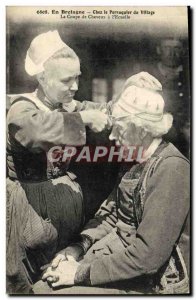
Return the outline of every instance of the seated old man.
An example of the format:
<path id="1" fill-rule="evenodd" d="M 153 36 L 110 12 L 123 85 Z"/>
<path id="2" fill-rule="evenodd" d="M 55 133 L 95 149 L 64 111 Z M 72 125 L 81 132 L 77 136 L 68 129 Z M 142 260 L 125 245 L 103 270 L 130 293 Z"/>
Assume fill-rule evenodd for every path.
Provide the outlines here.
<path id="1" fill-rule="evenodd" d="M 164 141 L 163 137 L 172 126 L 172 115 L 164 112 L 164 100 L 160 92 L 154 89 L 144 88 L 139 87 L 129 82 L 115 104 L 112 111 L 113 129 L 109 138 L 116 140 L 117 145 L 128 145 L 143 146 L 143 158 L 124 174 L 119 185 L 102 205 L 92 220 L 90 220 L 78 238 L 78 242 L 71 245 L 57 255 L 43 275 L 43 280 L 34 285 L 34 293 L 44 294 L 48 293 L 59 294 L 148 294 L 156 293 L 161 294 L 184 294 L 189 293 L 189 231 L 189 162 L 172 144 Z"/>

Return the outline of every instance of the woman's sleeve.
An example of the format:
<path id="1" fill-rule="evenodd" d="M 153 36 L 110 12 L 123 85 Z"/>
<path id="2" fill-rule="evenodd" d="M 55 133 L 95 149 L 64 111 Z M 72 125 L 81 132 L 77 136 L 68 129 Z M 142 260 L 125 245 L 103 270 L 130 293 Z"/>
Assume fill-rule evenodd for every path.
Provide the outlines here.
<path id="1" fill-rule="evenodd" d="M 13 138 L 22 145 L 28 149 L 32 150 L 36 148 L 40 148 L 46 150 L 46 151 L 53 146 L 60 145 L 68 145 L 77 146 L 84 145 L 86 141 L 86 133 L 85 126 L 83 122 L 79 113 L 70 113 L 53 111 L 45 112 L 38 109 L 31 103 L 25 100 L 21 100 L 13 105 L 9 110 L 7 120 L 9 137 Z"/>

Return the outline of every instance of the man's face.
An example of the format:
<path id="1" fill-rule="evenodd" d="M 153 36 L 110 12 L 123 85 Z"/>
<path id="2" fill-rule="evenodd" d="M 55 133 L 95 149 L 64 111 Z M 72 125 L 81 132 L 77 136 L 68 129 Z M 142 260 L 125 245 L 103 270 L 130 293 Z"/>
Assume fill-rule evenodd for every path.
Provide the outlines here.
<path id="1" fill-rule="evenodd" d="M 167 39 L 162 41 L 160 47 L 158 47 L 158 52 L 160 55 L 162 63 L 169 67 L 178 67 L 181 63 L 182 47 L 182 43 L 178 40 Z"/>
<path id="2" fill-rule="evenodd" d="M 113 109 L 112 115 L 113 119 L 112 120 L 113 124 L 112 131 L 109 137 L 110 140 L 115 140 L 116 145 L 119 146 L 138 146 L 142 145 L 142 142 L 140 138 L 138 129 L 136 127 L 132 122 L 131 124 L 131 115 L 126 117 L 125 118 L 124 113 L 121 109 L 121 108 L 116 105 L 115 105 Z"/>
<path id="3" fill-rule="evenodd" d="M 60 58 L 51 61 L 46 64 L 45 69 L 43 82 L 41 84 L 43 89 L 46 96 L 53 104 L 60 103 L 68 103 L 72 101 L 77 90 L 78 90 L 79 76 L 81 74 L 80 69 L 80 64 L 78 59 L 66 58 Z"/>

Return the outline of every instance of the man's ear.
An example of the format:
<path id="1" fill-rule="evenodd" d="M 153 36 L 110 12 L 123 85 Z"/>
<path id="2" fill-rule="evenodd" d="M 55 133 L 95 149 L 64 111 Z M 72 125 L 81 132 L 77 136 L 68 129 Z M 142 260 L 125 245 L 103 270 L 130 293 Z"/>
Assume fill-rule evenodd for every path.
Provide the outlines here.
<path id="1" fill-rule="evenodd" d="M 40 84 L 43 85 L 45 81 L 45 74 L 46 73 L 42 72 L 38 74 L 37 75 L 37 79 Z"/>

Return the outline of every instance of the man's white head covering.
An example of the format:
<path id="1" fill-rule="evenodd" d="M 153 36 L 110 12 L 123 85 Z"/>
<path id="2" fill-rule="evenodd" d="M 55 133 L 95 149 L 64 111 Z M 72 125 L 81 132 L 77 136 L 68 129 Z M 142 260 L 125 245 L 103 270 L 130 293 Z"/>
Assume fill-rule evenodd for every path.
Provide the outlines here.
<path id="1" fill-rule="evenodd" d="M 133 82 L 130 80 L 124 87 L 124 89 L 118 99 L 113 108 L 112 116 L 115 118 L 130 117 L 137 126 L 142 126 L 149 129 L 150 132 L 155 132 L 160 136 L 167 133 L 172 126 L 173 118 L 171 114 L 164 112 L 164 108 L 165 104 L 164 100 L 161 94 L 161 89 L 156 87 L 152 88 L 147 88 L 140 83 L 140 77 L 138 82 Z"/>
<path id="2" fill-rule="evenodd" d="M 61 38 L 57 30 L 53 30 L 55 31 L 49 31 L 45 33 L 43 33 L 35 37 L 32 41 L 26 55 L 25 64 L 25 69 L 27 73 L 31 76 L 33 76 L 40 73 L 40 72 L 44 71 L 44 63 L 55 53 L 59 50 L 65 47 L 69 49 L 72 49 L 64 43 Z"/>
<path id="3" fill-rule="evenodd" d="M 158 92 L 151 90 L 143 88 L 138 87 L 133 85 L 134 86 L 127 87 L 123 92 L 121 95 L 120 99 L 116 102 L 116 107 L 118 107 L 120 112 L 121 116 L 126 116 L 130 114 L 132 114 L 140 118 L 150 121 L 156 122 L 162 120 L 163 116 L 164 108 L 164 102 L 163 98 Z"/>

